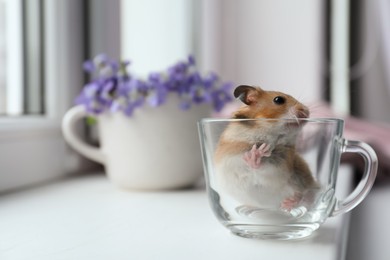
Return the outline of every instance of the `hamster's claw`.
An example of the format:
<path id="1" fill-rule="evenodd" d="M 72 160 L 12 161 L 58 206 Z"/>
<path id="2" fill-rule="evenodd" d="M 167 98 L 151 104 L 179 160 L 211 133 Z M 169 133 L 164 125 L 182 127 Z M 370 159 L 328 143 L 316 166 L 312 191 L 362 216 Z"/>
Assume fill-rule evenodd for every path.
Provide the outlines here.
<path id="1" fill-rule="evenodd" d="M 281 206 L 282 209 L 289 212 L 290 211 L 297 206 L 300 202 L 302 198 L 302 195 L 299 193 L 297 193 L 292 196 L 287 198 L 282 201 Z"/>
<path id="2" fill-rule="evenodd" d="M 267 157 L 271 156 L 271 148 L 270 150 L 271 146 L 269 144 L 263 143 L 258 149 L 259 152 L 261 153 L 262 157 Z"/>
<path id="3" fill-rule="evenodd" d="M 256 169 L 260 168 L 261 164 L 261 161 L 262 157 L 269 157 L 271 154 L 270 145 L 265 143 L 262 143 L 258 149 L 256 144 L 254 144 L 249 152 L 244 153 L 243 159 L 245 160 L 245 161 L 251 168 Z"/>

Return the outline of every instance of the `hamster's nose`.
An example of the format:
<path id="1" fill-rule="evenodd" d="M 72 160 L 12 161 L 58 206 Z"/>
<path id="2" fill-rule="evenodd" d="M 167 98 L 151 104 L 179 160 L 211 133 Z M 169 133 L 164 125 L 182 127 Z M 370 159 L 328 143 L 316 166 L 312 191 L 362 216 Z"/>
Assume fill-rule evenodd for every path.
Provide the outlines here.
<path id="1" fill-rule="evenodd" d="M 308 118 L 310 115 L 309 109 L 308 108 L 304 106 L 301 106 L 297 108 L 296 111 L 296 116 L 299 118 Z"/>

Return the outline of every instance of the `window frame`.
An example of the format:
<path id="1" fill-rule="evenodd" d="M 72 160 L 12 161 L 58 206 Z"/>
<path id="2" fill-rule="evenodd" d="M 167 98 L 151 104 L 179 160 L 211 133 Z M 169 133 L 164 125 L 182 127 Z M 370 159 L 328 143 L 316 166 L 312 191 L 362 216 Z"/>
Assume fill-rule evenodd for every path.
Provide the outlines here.
<path id="1" fill-rule="evenodd" d="M 45 92 L 44 99 L 46 111 L 45 115 L 28 115 L 22 116 L 0 117 L 0 193 L 23 187 L 56 179 L 80 167 L 80 160 L 66 145 L 61 132 L 61 121 L 64 114 L 73 104 L 73 100 L 81 88 L 84 81 L 84 76 L 81 65 L 84 59 L 84 49 L 83 32 L 84 26 L 83 1 L 76 0 L 58 1 L 42 0 L 44 11 L 44 28 L 45 34 L 43 47 L 44 55 L 44 64 L 45 74 L 44 78 Z"/>
<path id="2" fill-rule="evenodd" d="M 6 45 L 8 56 L 13 58 L 7 58 L 6 80 L 8 85 L 15 86 L 6 88 L 6 115 L 18 115 L 23 113 L 23 104 L 22 102 L 24 93 L 23 88 L 23 77 L 19 76 L 24 74 L 23 67 L 23 31 L 22 27 L 23 23 L 22 16 L 23 18 L 23 0 L 4 0 L 5 14 Z M 11 42 L 10 39 L 15 39 L 15 42 Z"/>

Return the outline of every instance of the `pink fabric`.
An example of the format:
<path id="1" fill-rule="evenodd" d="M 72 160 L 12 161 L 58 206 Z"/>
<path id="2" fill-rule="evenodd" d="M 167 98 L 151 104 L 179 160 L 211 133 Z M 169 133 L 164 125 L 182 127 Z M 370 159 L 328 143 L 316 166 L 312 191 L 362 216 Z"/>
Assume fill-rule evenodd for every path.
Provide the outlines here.
<path id="1" fill-rule="evenodd" d="M 347 139 L 352 140 L 356 140 L 365 142 L 373 147 L 377 154 L 379 161 L 378 178 L 381 179 L 386 175 L 390 176 L 390 125 L 382 122 L 372 122 L 352 116 L 344 117 L 337 115 L 326 102 L 315 102 L 317 103 L 307 105 L 310 109 L 311 113 L 310 117 L 315 118 L 315 117 L 320 118 L 326 117 L 331 118 L 341 118 L 345 120 L 344 137 Z M 225 106 L 226 107 L 220 113 L 214 114 L 215 117 L 224 118 L 229 118 L 236 109 L 242 104 L 237 102 L 233 102 Z M 343 157 L 343 161 L 350 163 L 362 170 L 363 164 L 359 156 L 349 156 L 347 155 Z"/>
<path id="2" fill-rule="evenodd" d="M 344 136 L 346 139 L 362 141 L 370 145 L 374 149 L 377 154 L 379 163 L 378 175 L 378 179 L 381 179 L 386 176 L 390 176 L 390 124 L 382 122 L 375 122 L 351 116 L 343 117 L 337 115 L 328 104 L 322 103 L 318 108 L 318 110 L 315 109 L 312 114 L 312 117 L 320 117 L 324 114 L 331 117 L 336 117 L 343 118 L 345 122 Z M 350 157 L 346 156 L 346 161 L 354 165 L 362 171 L 363 164 L 360 158 L 356 157 Z"/>

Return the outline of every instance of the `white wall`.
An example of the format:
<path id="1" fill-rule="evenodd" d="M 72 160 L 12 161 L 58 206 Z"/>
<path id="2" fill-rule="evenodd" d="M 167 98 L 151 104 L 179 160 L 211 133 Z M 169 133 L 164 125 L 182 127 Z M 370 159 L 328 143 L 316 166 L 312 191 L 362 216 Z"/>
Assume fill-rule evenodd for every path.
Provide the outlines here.
<path id="1" fill-rule="evenodd" d="M 319 99 L 322 95 L 322 84 L 324 53 L 323 37 L 324 33 L 323 16 L 323 1 L 315 0 L 245 0 L 241 1 L 231 0 L 221 0 L 208 1 L 203 2 L 203 9 L 211 7 L 218 10 L 214 5 L 219 5 L 220 9 L 215 16 L 219 31 L 214 29 L 220 38 L 215 41 L 219 46 L 220 55 L 215 55 L 221 59 L 216 68 L 225 78 L 230 79 L 239 84 L 259 85 L 267 89 L 274 89 L 287 92 L 304 101 Z M 203 10 L 201 15 L 207 16 L 200 19 L 209 21 L 211 14 Z M 215 45 L 210 47 L 218 50 Z"/>
<path id="2" fill-rule="evenodd" d="M 193 37 L 192 24 L 192 0 L 141 0 L 121 0 L 121 55 L 123 59 L 129 59 L 132 61 L 131 70 L 140 75 L 145 75 L 152 71 L 160 71 L 179 60 L 186 59 L 188 55 L 193 52 L 192 41 Z"/>
<path id="3" fill-rule="evenodd" d="M 121 26 L 120 21 L 120 0 L 94 0 L 88 2 L 89 12 L 90 15 L 89 20 L 89 50 L 88 57 L 91 58 L 101 53 L 105 53 L 110 57 L 114 59 L 120 59 L 120 30 Z"/>
<path id="4" fill-rule="evenodd" d="M 317 0 L 206 0 L 199 1 L 189 0 L 146 0 L 142 1 L 132 0 L 121 0 L 121 48 L 122 58 L 129 58 L 133 61 L 132 70 L 140 74 L 145 74 L 153 70 L 160 70 L 191 53 L 195 53 L 202 70 L 206 71 L 213 70 L 219 73 L 223 79 L 231 80 L 238 84 L 259 85 L 267 89 L 272 89 L 284 91 L 293 95 L 305 102 L 318 99 L 322 96 L 323 56 L 323 38 L 324 32 L 322 12 L 323 1 Z"/>

